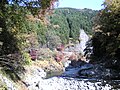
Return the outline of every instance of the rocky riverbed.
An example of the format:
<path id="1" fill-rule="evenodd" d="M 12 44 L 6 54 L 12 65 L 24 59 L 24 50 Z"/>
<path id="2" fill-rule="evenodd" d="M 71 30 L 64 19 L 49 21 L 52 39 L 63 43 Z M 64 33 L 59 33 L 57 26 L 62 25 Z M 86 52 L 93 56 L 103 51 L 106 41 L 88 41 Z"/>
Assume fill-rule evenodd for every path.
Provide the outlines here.
<path id="1" fill-rule="evenodd" d="M 5 88 L 7 88 L 7 90 L 13 90 L 17 90 L 17 88 L 16 88 L 14 83 L 10 80 L 1 74 L 0 75 L 0 80 L 4 83 L 6 87 L 2 88 L 0 86 L 0 90 L 6 90 Z"/>
<path id="2" fill-rule="evenodd" d="M 74 66 L 74 67 L 70 65 L 70 66 L 65 69 L 64 73 L 60 74 L 62 73 L 57 72 L 61 75 L 57 75 L 57 77 L 55 74 L 48 78 L 46 78 L 47 76 L 47 72 L 46 72 L 38 66 L 34 66 L 28 67 L 26 68 L 26 72 L 22 75 L 19 74 L 22 82 L 23 82 L 26 89 L 24 89 L 25 90 L 119 90 L 120 88 L 120 81 L 118 80 L 108 80 L 97 78 L 103 74 L 105 72 L 101 73 L 101 68 L 98 70 L 100 70 L 99 73 L 96 73 L 96 71 L 94 71 L 94 67 L 97 67 L 93 65 L 88 63 L 81 63 L 81 65 L 79 66 Z M 11 81 L 4 77 L 5 76 L 0 75 L 0 79 L 7 85 L 8 89 L 9 90 L 23 90 L 23 89 L 18 89 Z M 91 71 L 93 73 L 87 73 Z M 94 77 L 94 76 L 98 76 L 98 77 Z"/>
<path id="3" fill-rule="evenodd" d="M 29 90 L 112 90 L 110 89 L 114 90 L 112 84 L 109 82 L 102 79 L 88 78 L 89 79 L 85 78 L 87 79 L 83 78 L 76 78 L 76 76 L 75 76 L 78 71 L 79 73 L 80 67 L 67 69 L 67 71 L 65 71 L 62 75 L 56 76 L 50 77 L 52 78 L 45 79 L 46 77 L 46 72 L 44 72 L 44 70 L 40 68 L 36 67 L 34 67 L 32 72 L 30 74 L 30 71 L 28 75 L 26 72 L 26 75 L 24 79 L 23 80 L 24 83 Z M 83 68 L 83 65 L 81 69 L 84 69 L 88 67 L 86 67 L 84 66 Z M 93 66 L 89 66 L 88 69 L 89 68 Z M 73 76 L 75 77 L 72 77 Z"/>
<path id="4" fill-rule="evenodd" d="M 31 90 L 109 90 L 113 87 L 111 85 L 107 84 L 102 85 L 102 82 L 100 81 L 96 82 L 92 82 L 85 80 L 77 80 L 76 78 L 76 80 L 73 78 L 69 78 L 69 79 L 61 77 L 51 77 L 53 78 L 46 79 L 42 79 L 37 83 L 36 84 L 36 85 L 29 86 L 27 87 Z"/>

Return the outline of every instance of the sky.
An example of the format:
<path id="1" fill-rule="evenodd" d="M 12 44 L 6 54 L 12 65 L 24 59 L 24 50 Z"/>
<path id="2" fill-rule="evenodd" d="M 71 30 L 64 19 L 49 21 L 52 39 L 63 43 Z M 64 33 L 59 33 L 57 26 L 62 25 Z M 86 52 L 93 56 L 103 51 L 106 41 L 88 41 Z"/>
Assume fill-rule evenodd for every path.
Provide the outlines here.
<path id="1" fill-rule="evenodd" d="M 87 8 L 95 10 L 99 10 L 103 8 L 104 7 L 100 5 L 102 4 L 104 0 L 59 0 L 59 4 L 58 7 L 70 7 L 80 9 Z"/>

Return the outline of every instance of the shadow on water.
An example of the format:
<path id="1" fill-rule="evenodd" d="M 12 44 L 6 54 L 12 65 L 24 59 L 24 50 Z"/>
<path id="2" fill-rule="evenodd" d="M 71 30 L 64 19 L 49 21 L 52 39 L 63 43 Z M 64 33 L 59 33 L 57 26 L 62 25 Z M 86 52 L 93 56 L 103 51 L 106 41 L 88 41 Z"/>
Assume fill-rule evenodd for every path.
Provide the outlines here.
<path id="1" fill-rule="evenodd" d="M 63 71 L 59 71 L 61 72 L 47 72 L 47 75 L 45 79 L 52 78 L 50 77 L 55 77 L 59 76 L 63 74 Z"/>
<path id="2" fill-rule="evenodd" d="M 77 77 L 67 76 L 63 75 L 65 76 L 62 75 L 67 71 L 63 72 L 61 71 L 59 72 L 47 72 L 47 75 L 45 79 L 48 79 L 54 77 L 62 77 L 64 79 L 71 80 L 75 79 L 74 80 L 80 81 L 89 82 L 95 83 L 98 82 L 102 82 L 101 85 L 104 86 L 107 84 L 111 85 L 112 86 L 112 90 L 120 90 L 120 80 L 108 80 L 100 79 L 92 77 L 93 78 L 81 76 Z"/>

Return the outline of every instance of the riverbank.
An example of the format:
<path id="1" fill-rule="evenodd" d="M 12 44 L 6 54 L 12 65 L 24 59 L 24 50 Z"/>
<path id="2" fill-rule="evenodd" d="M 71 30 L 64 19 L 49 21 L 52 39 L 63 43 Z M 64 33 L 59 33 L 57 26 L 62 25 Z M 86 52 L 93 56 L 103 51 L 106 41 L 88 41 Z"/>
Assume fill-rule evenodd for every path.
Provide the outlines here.
<path id="1" fill-rule="evenodd" d="M 78 67 L 74 67 L 66 68 L 64 72 L 65 73 L 62 73 L 58 72 L 59 75 L 55 75 L 57 74 L 53 72 L 50 73 L 53 74 L 51 78 L 51 76 L 48 77 L 46 71 L 51 69 L 44 70 L 47 66 L 47 63 L 53 62 L 51 61 L 33 61 L 33 64 L 25 67 L 25 73 L 18 74 L 21 79 L 22 85 L 17 86 L 16 84 L 11 81 L 9 81 L 6 77 L 5 80 L 7 82 L 3 82 L 7 85 L 7 90 L 118 90 L 120 85 L 120 81 L 110 80 L 98 79 L 93 77 L 91 78 L 87 77 L 84 75 L 86 78 L 83 77 L 79 75 L 79 71 L 87 70 L 91 71 L 90 70 L 93 66 L 91 64 L 87 63 L 81 64 L 82 65 Z M 87 71 L 84 71 L 88 74 L 90 74 L 86 72 Z M 58 64 L 59 66 L 59 63 L 55 63 Z M 42 67 L 45 66 L 44 68 Z M 3 79 L 2 81 L 4 81 Z"/>
<path id="2" fill-rule="evenodd" d="M 46 73 L 43 69 L 37 67 L 33 67 L 31 71 L 33 72 L 28 72 L 30 73 L 25 75 L 23 80 L 22 80 L 26 86 L 29 90 L 111 90 L 112 88 L 112 86 L 105 81 L 100 80 L 96 80 L 82 79 L 77 78 L 65 77 L 64 75 L 64 77 L 60 75 L 61 76 L 56 76 L 46 79 L 45 79 L 47 74 Z"/>
<path id="3" fill-rule="evenodd" d="M 42 49 L 42 52 L 39 51 L 40 55 L 38 59 L 39 60 L 35 60 L 31 61 L 30 65 L 25 65 L 24 68 L 24 72 L 22 73 L 11 73 L 13 74 L 17 74 L 17 75 L 20 79 L 16 82 L 15 82 L 11 80 L 10 82 L 9 78 L 7 78 L 4 76 L 2 74 L 0 79 L 6 84 L 6 88 L 9 90 L 112 90 L 110 89 L 115 90 L 112 88 L 116 88 L 118 89 L 120 85 L 119 81 L 115 82 L 109 79 L 109 82 L 106 77 L 113 76 L 115 76 L 116 73 L 111 74 L 111 70 L 107 69 L 102 66 L 97 64 L 93 64 L 87 63 L 81 60 L 74 60 L 68 61 L 70 60 L 66 59 L 66 62 L 61 62 L 63 61 L 57 62 L 54 58 L 54 53 L 52 52 L 48 49 Z M 4 81 L 2 78 L 4 77 L 5 77 Z M 106 79 L 102 78 L 105 77 Z M 9 74 L 11 74 L 10 72 Z M 12 77 L 11 79 L 13 79 Z"/>
<path id="4" fill-rule="evenodd" d="M 45 80 L 42 79 L 38 82 L 36 86 L 37 86 L 35 90 L 110 90 L 112 87 L 108 84 L 102 85 L 102 82 L 101 81 L 97 82 L 92 82 L 84 80 L 76 80 L 73 78 L 65 79 L 67 78 L 59 77 L 55 77 L 48 79 L 43 79 Z M 30 88 L 30 90 L 31 90 L 35 89 L 30 87 L 34 87 L 35 86 L 30 86 L 27 88 Z"/>

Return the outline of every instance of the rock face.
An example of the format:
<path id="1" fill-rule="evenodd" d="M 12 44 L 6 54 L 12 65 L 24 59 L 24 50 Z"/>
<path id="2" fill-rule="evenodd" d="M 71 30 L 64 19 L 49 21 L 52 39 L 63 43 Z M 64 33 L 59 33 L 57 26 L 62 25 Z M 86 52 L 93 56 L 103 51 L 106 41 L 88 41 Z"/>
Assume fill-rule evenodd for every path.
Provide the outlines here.
<path id="1" fill-rule="evenodd" d="M 88 35 L 86 34 L 84 30 L 81 29 L 80 32 L 79 40 L 80 40 L 79 49 L 83 55 L 85 53 L 83 52 L 86 47 L 86 43 L 89 39 Z"/>
<path id="2" fill-rule="evenodd" d="M 74 46 L 69 46 L 69 49 L 68 47 L 64 49 L 66 50 L 64 51 L 70 51 L 68 52 L 72 51 L 70 52 L 82 53 L 80 54 L 84 55 L 84 50 L 86 47 L 86 43 L 89 39 L 88 35 L 87 35 L 83 29 L 80 29 L 80 33 L 79 38 L 80 42 L 76 42 L 78 43 L 73 45 Z"/>

